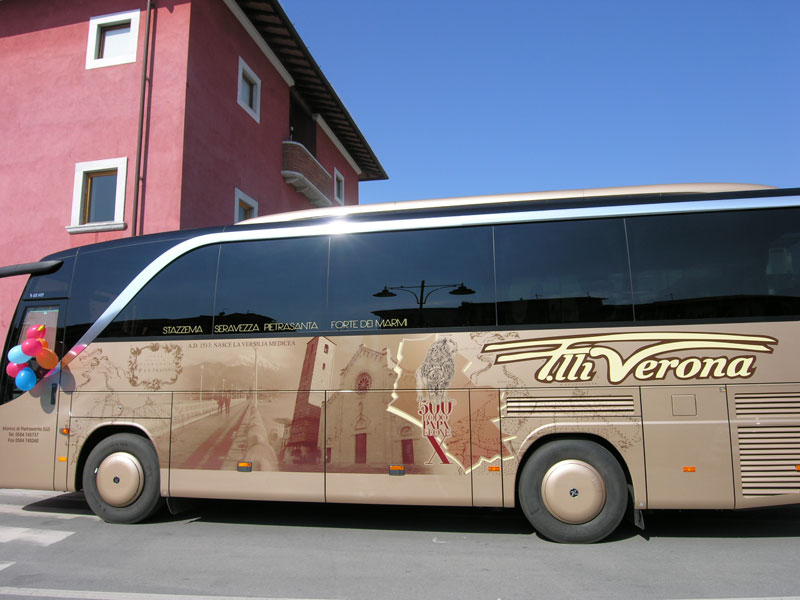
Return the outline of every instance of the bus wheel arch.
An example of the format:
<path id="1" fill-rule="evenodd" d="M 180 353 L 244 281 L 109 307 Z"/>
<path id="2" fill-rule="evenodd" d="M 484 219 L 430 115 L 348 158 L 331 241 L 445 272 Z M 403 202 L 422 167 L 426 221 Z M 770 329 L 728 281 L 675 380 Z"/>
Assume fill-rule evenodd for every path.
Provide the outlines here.
<path id="1" fill-rule="evenodd" d="M 86 500 L 93 512 L 108 522 L 119 523 L 135 523 L 146 519 L 157 511 L 163 503 L 160 490 L 160 466 L 154 445 L 144 433 L 133 427 L 112 427 L 99 430 L 93 433 L 82 452 L 76 478 L 80 478 Z"/>
<path id="2" fill-rule="evenodd" d="M 632 502 L 629 487 L 631 479 L 627 466 L 618 451 L 606 439 L 591 435 L 550 435 L 537 440 L 527 451 L 517 472 L 516 499 L 522 511 L 538 533 L 554 541 L 568 543 L 591 543 L 604 539 L 616 530 Z"/>

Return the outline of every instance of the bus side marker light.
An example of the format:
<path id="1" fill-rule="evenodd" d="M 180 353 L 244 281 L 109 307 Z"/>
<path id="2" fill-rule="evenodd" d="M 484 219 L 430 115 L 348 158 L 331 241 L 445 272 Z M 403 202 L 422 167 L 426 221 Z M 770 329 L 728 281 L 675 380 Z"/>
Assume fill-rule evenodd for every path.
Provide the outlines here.
<path id="1" fill-rule="evenodd" d="M 60 456 L 57 458 L 58 462 L 62 463 L 66 463 L 67 461 L 67 457 L 63 456 Z"/>
<path id="2" fill-rule="evenodd" d="M 66 427 L 65 427 L 60 430 L 60 432 L 64 435 L 69 435 L 70 433 L 70 428 Z"/>
<path id="3" fill-rule="evenodd" d="M 252 472 L 252 463 L 250 462 L 238 462 L 237 465 L 237 471 L 242 472 Z"/>
<path id="4" fill-rule="evenodd" d="M 795 466 L 795 467 L 797 471 L 800 471 L 800 464 L 798 465 Z"/>
<path id="5" fill-rule="evenodd" d="M 405 465 L 389 465 L 388 470 L 388 474 L 391 476 L 401 476 L 405 475 Z"/>
<path id="6" fill-rule="evenodd" d="M 696 467 L 694 466 L 684 466 L 683 468 L 683 472 L 688 473 L 692 473 L 696 472 Z"/>
<path id="7" fill-rule="evenodd" d="M 499 472 L 501 471 L 501 467 L 499 466 L 489 466 L 488 469 L 488 471 L 493 472 Z"/>

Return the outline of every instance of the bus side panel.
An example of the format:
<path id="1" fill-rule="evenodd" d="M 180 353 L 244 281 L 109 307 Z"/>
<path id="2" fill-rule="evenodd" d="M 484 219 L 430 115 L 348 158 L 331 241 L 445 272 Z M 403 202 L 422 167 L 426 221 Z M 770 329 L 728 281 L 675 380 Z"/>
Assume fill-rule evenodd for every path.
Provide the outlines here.
<path id="1" fill-rule="evenodd" d="M 134 391 L 126 392 L 108 390 L 106 391 L 81 391 L 62 394 L 62 398 L 67 402 L 71 401 L 71 409 L 68 458 L 67 484 L 69 489 L 74 485 L 81 486 L 80 476 L 76 471 L 84 443 L 101 427 L 127 428 L 131 427 L 143 432 L 154 444 L 162 470 L 161 477 L 162 493 L 166 494 L 168 488 L 169 432 L 172 398 L 172 394 L 163 392 Z"/>
<path id="2" fill-rule="evenodd" d="M 499 392 L 495 389 L 475 389 L 470 391 L 471 441 L 471 467 L 473 494 L 473 506 L 503 507 L 503 469 L 512 462 L 513 456 L 502 442 L 500 427 L 500 401 Z"/>
<path id="3" fill-rule="evenodd" d="M 501 390 L 501 425 L 504 444 L 510 448 L 513 460 L 504 461 L 503 470 L 504 507 L 515 506 L 516 477 L 519 465 L 530 448 L 539 440 L 552 436 L 584 436 L 606 441 L 619 453 L 631 477 L 635 508 L 647 508 L 647 498 L 643 446 L 640 391 L 637 387 L 578 387 L 574 388 L 528 388 Z"/>
<path id="4" fill-rule="evenodd" d="M 731 416 L 730 430 L 733 448 L 733 459 L 736 508 L 744 508 L 799 503 L 800 499 L 800 384 L 753 385 L 728 386 L 728 403 Z"/>
<path id="5" fill-rule="evenodd" d="M 468 506 L 472 504 L 471 478 L 469 472 L 471 455 L 469 394 L 465 391 L 449 389 L 434 397 L 425 390 L 400 389 L 393 392 L 389 391 L 336 392 L 327 403 L 328 444 L 330 460 L 326 463 L 326 496 L 328 501 L 364 503 L 450 505 Z"/>
<path id="6" fill-rule="evenodd" d="M 52 389 L 58 378 L 57 374 L 53 377 L 46 377 L 31 390 L 11 401 L 0 406 L 0 458 L 0 483 L 4 487 L 49 490 L 54 490 L 54 472 L 57 426 L 57 393 Z"/>
<path id="7" fill-rule="evenodd" d="M 320 411 L 325 392 L 305 390 L 295 391 L 268 390 L 223 390 L 227 383 L 203 373 L 203 386 L 215 391 L 176 393 L 172 437 L 170 494 L 174 496 L 277 500 L 324 501 L 323 469 L 318 448 L 319 429 L 324 427 L 324 414 Z"/>
<path id="8" fill-rule="evenodd" d="M 77 472 L 78 461 L 83 445 L 89 437 L 99 429 L 110 427 L 114 428 L 137 429 L 153 442 L 157 455 L 160 467 L 160 482 L 162 495 L 168 495 L 169 472 L 167 467 L 169 454 L 169 439 L 167 433 L 169 426 L 169 420 L 159 419 L 137 418 L 128 419 L 124 418 L 111 419 L 103 418 L 73 418 L 70 422 L 70 430 L 69 466 L 67 474 L 67 478 L 70 485 L 74 482 L 81 486 L 80 476 Z"/>
<path id="9" fill-rule="evenodd" d="M 54 468 L 54 489 L 64 491 L 75 491 L 74 479 L 69 479 L 70 429 L 71 398 L 69 394 L 64 393 L 62 389 L 58 391 L 58 412 L 55 441 L 55 452 L 56 458 Z"/>
<path id="10" fill-rule="evenodd" d="M 642 397 L 646 466 L 648 477 L 648 508 L 655 509 L 695 508 L 700 509 L 729 509 L 734 507 L 733 483 L 726 387 L 718 385 L 643 387 Z"/>

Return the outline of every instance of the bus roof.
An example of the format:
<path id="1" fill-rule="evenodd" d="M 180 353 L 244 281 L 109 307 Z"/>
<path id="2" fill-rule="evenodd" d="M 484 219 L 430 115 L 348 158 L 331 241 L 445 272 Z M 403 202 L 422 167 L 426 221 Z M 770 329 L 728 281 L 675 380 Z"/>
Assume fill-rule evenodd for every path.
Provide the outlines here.
<path id="1" fill-rule="evenodd" d="M 648 195 L 699 194 L 766 190 L 777 189 L 772 186 L 740 183 L 680 183 L 670 184 L 646 185 L 580 189 L 459 197 L 357 205 L 340 206 L 301 210 L 261 216 L 239 222 L 235 225 L 250 225 L 284 223 L 319 218 L 332 218 L 353 215 L 376 215 L 389 212 L 401 212 L 441 208 L 448 209 L 480 205 L 507 204 L 518 202 L 596 198 L 616 196 Z"/>

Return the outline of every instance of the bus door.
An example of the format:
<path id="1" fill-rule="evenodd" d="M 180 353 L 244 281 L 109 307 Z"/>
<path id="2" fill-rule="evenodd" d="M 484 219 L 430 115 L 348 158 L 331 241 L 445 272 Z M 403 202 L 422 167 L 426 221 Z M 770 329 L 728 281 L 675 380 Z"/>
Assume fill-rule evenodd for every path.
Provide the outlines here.
<path id="1" fill-rule="evenodd" d="M 52 301 L 45 303 L 24 302 L 12 325 L 3 357 L 3 370 L 0 377 L 2 397 L 0 401 L 0 479 L 6 487 L 37 489 L 66 489 L 67 449 L 67 436 L 58 434 L 59 428 L 68 426 L 69 410 L 68 402 L 59 402 L 59 388 L 60 370 L 52 370 L 53 354 L 59 359 L 63 356 L 64 302 Z M 40 352 L 35 356 L 24 356 L 23 362 L 14 364 L 22 365 L 31 371 L 18 380 L 26 392 L 17 385 L 17 377 L 11 377 L 7 369 L 9 362 L 8 352 L 26 341 L 32 328 L 44 325 L 44 335 L 40 339 L 31 333 L 30 338 L 44 341 L 38 343 L 53 353 Z M 33 380 L 35 375 L 35 384 L 29 388 Z"/>
<path id="2" fill-rule="evenodd" d="M 648 508 L 734 508 L 733 476 L 726 385 L 707 385 L 703 386 L 642 387 L 642 407 L 647 485 Z"/>

